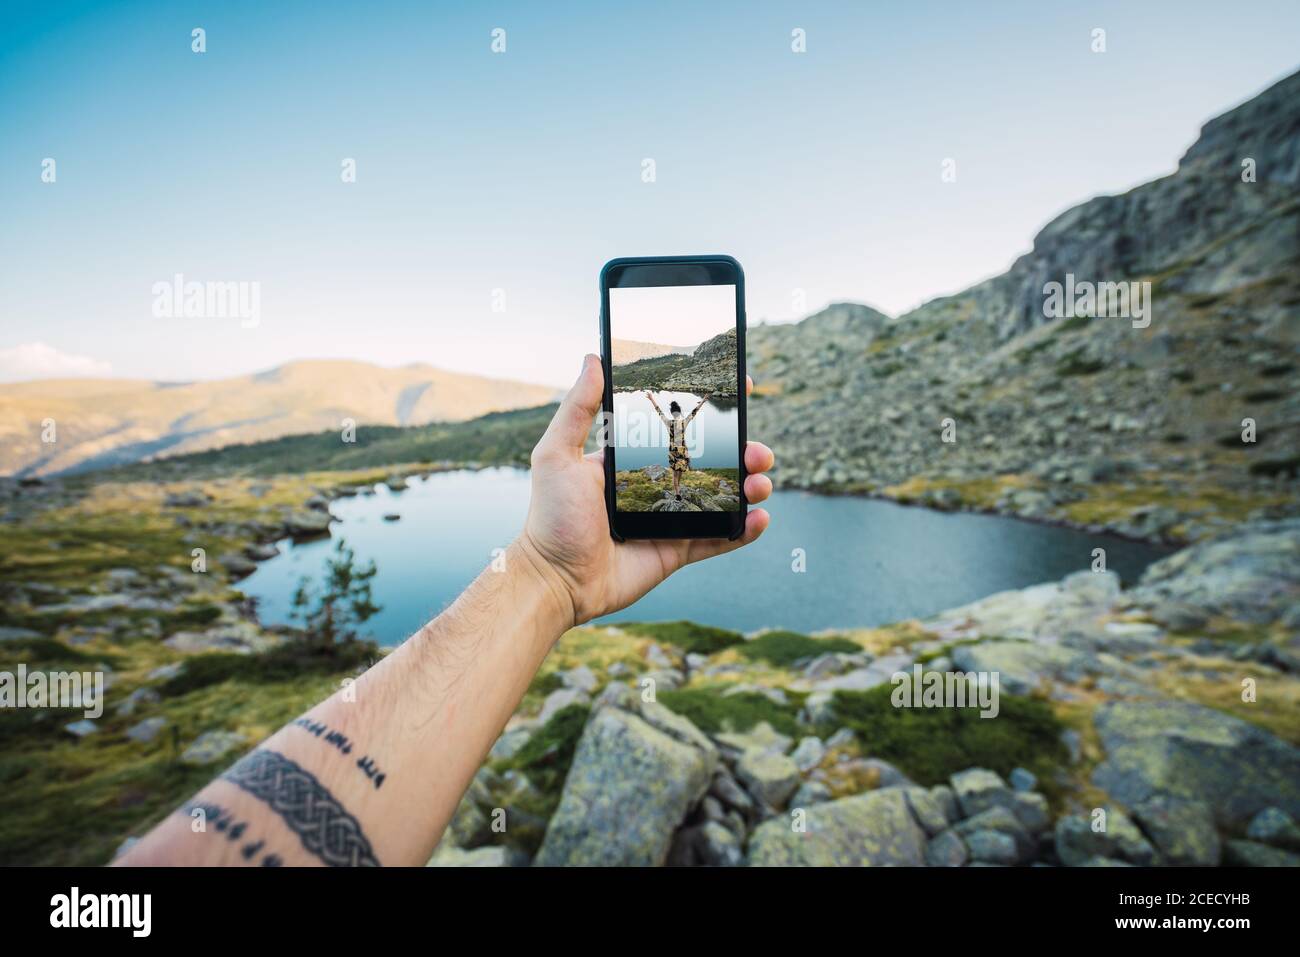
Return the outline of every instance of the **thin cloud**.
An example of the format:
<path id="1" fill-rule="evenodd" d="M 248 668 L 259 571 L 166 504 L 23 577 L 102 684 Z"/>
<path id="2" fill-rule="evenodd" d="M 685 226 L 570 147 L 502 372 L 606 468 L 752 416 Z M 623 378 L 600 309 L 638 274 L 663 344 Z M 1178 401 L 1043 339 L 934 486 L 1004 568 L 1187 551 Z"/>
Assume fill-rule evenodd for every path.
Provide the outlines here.
<path id="1" fill-rule="evenodd" d="M 41 342 L 31 342 L 0 350 L 0 381 L 12 382 L 36 379 L 88 377 L 103 377 L 112 373 L 111 363 L 89 357 L 69 354 Z"/>

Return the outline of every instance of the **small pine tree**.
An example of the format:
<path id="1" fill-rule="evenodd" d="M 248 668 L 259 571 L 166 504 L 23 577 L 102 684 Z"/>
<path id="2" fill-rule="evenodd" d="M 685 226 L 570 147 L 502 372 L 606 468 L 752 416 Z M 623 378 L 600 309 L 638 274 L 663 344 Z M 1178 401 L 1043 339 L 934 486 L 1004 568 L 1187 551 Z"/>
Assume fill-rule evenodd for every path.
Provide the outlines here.
<path id="1" fill-rule="evenodd" d="M 371 581 L 378 572 L 373 560 L 362 566 L 356 565 L 354 551 L 340 537 L 327 564 L 322 590 L 317 596 L 307 576 L 301 579 L 292 599 L 292 617 L 300 621 L 308 643 L 327 648 L 357 640 L 359 627 L 382 609 L 372 599 Z"/>

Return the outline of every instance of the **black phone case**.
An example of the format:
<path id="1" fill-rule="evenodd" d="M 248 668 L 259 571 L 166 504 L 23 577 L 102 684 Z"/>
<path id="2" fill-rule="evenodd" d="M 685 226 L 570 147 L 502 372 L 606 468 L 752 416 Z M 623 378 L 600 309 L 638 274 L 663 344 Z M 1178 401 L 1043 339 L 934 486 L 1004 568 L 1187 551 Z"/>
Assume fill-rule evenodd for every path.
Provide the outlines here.
<path id="1" fill-rule="evenodd" d="M 609 327 L 607 274 L 612 268 L 627 265 L 653 265 L 727 263 L 734 267 L 737 287 L 738 451 L 740 521 L 736 530 L 725 538 L 734 541 L 744 534 L 749 504 L 744 491 L 745 480 L 748 474 L 744 455 L 747 439 L 747 391 L 745 386 L 747 374 L 746 351 L 747 309 L 745 304 L 743 268 L 735 258 L 724 254 L 711 255 L 651 257 L 622 257 L 611 260 L 602 267 L 599 283 L 601 299 L 600 320 L 600 341 L 604 388 L 602 408 L 605 424 L 612 422 L 613 404 L 612 365 L 612 346 Z M 607 453 L 603 458 L 607 519 L 612 539 L 622 542 L 628 539 L 618 533 L 615 526 L 616 494 L 614 479 L 614 461 Z M 654 537 L 669 539 L 714 538 L 719 536 L 708 536 L 670 533 Z"/>

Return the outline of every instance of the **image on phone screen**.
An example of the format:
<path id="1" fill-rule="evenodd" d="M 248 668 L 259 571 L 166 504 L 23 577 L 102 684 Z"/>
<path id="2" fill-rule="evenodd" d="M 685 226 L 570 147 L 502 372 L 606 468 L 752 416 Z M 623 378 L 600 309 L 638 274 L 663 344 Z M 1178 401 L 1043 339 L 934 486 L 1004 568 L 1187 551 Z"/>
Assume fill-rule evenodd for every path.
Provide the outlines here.
<path id="1" fill-rule="evenodd" d="M 738 358 L 735 284 L 610 288 L 609 293 L 611 376 L 613 399 L 610 442 L 614 451 L 615 508 L 621 512 L 735 512 L 740 510 Z"/>

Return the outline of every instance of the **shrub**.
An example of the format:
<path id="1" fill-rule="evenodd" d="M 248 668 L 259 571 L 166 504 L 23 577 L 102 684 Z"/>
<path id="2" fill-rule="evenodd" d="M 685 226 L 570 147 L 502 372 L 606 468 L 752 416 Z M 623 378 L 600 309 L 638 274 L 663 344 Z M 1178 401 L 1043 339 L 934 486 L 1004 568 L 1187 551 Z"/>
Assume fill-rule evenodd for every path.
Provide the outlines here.
<path id="1" fill-rule="evenodd" d="M 796 632 L 779 630 L 767 632 L 739 647 L 739 653 L 752 660 L 763 660 L 779 667 L 786 667 L 803 658 L 808 658 L 830 652 L 854 653 L 863 651 L 861 647 L 850 640 L 836 637 L 814 638 Z"/>
<path id="2" fill-rule="evenodd" d="M 658 701 L 666 707 L 689 720 L 703 731 L 714 734 L 727 731 L 744 732 L 765 721 L 781 733 L 793 736 L 800 732 L 797 717 L 797 704 L 782 705 L 757 692 L 746 692 L 724 696 L 721 688 L 698 688 L 658 692 Z"/>
<path id="3" fill-rule="evenodd" d="M 1066 749 L 1059 737 L 1064 727 L 1044 701 L 1002 693 L 998 697 L 999 712 L 996 718 L 981 718 L 978 708 L 897 708 L 890 699 L 895 687 L 890 683 L 864 692 L 838 691 L 831 702 L 838 722 L 854 730 L 861 740 L 868 743 L 871 755 L 895 764 L 917 783 L 929 786 L 945 782 L 951 774 L 972 767 L 986 767 L 1005 776 L 1016 766 L 1025 767 L 1046 783 L 1066 761 Z"/>
<path id="4" fill-rule="evenodd" d="M 317 643 L 289 642 L 258 654 L 211 653 L 192 656 L 186 659 L 184 669 L 159 687 L 160 693 L 167 696 L 175 696 L 230 680 L 256 684 L 293 682 L 308 674 L 329 674 L 356 669 L 379 656 L 378 648 L 370 642 L 351 641 L 333 645 L 325 645 Z"/>
<path id="5" fill-rule="evenodd" d="M 686 653 L 710 655 L 744 641 L 743 636 L 737 632 L 682 620 L 667 622 L 641 623 L 618 623 L 618 627 L 635 634 L 647 637 L 659 642 L 672 645 Z"/>

